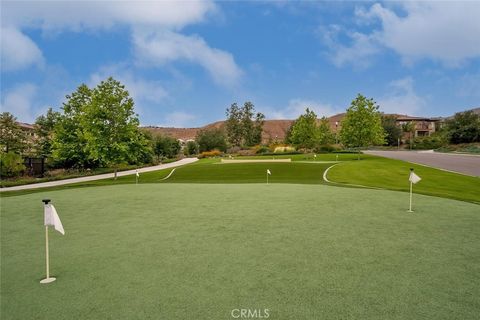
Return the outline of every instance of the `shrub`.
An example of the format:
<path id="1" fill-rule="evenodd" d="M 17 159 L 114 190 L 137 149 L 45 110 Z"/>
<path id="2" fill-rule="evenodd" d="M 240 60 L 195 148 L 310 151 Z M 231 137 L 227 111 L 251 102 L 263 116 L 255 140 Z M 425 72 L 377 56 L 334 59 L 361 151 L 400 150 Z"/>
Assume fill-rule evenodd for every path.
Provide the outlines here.
<path id="1" fill-rule="evenodd" d="M 200 153 L 198 158 L 205 158 L 218 157 L 223 155 L 224 154 L 220 151 L 218 150 L 214 150 L 210 151 L 205 151 Z"/>
<path id="2" fill-rule="evenodd" d="M 187 155 L 194 155 L 198 154 L 199 150 L 199 145 L 194 141 L 188 141 L 186 145 L 184 151 L 186 156 Z"/>
<path id="3" fill-rule="evenodd" d="M 437 149 L 445 145 L 446 143 L 445 139 L 441 136 L 437 135 L 433 135 L 431 136 L 419 137 L 415 137 L 413 140 L 412 145 L 412 149 L 421 150 Z M 409 143 L 411 142 L 407 142 L 407 144 Z"/>
<path id="4" fill-rule="evenodd" d="M 326 144 L 328 145 L 320 145 L 314 148 L 314 151 L 318 153 L 329 153 L 334 152 L 338 150 L 336 147 Z"/>
<path id="5" fill-rule="evenodd" d="M 0 158 L 0 177 L 11 177 L 20 175 L 26 168 L 23 163 L 23 159 L 20 155 L 13 152 L 6 153 L 1 153 Z"/>
<path id="6" fill-rule="evenodd" d="M 269 153 L 270 151 L 268 147 L 266 146 L 258 146 L 260 147 L 256 148 L 256 154 L 262 154 Z"/>

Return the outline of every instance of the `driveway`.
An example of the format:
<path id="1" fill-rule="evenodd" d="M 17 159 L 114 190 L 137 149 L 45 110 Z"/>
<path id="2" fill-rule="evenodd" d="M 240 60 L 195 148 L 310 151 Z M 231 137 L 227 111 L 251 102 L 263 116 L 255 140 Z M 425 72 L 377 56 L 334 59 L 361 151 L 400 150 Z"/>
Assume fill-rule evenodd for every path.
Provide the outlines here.
<path id="1" fill-rule="evenodd" d="M 33 189 L 42 188 L 65 185 L 70 184 L 105 179 L 113 178 L 115 174 L 111 173 L 107 173 L 109 174 L 104 174 L 82 177 L 62 180 L 38 183 L 4 188 L 0 188 L 0 192 Z M 139 174 L 140 173 L 155 171 L 165 169 L 172 168 L 184 165 L 198 161 L 198 158 L 184 158 L 184 159 L 170 163 L 157 165 L 157 166 L 146 167 L 138 169 Z M 125 176 L 135 174 L 136 170 L 129 170 L 127 171 L 122 171 L 117 173 L 118 177 Z"/>
<path id="2" fill-rule="evenodd" d="M 470 155 L 446 153 L 439 153 L 424 151 L 364 151 L 368 154 L 389 158 L 402 160 L 414 163 L 421 164 L 450 171 L 452 171 L 468 175 L 480 177 L 480 155 Z"/>

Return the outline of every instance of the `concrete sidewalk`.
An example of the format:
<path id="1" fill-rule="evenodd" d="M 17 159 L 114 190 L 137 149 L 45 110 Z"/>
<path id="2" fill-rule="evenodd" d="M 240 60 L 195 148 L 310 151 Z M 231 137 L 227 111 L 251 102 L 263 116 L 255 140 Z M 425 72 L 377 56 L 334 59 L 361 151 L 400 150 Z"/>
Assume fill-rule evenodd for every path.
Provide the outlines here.
<path id="1" fill-rule="evenodd" d="M 480 156 L 449 153 L 442 153 L 419 151 L 364 151 L 364 153 L 388 158 L 397 159 L 410 162 L 424 165 L 468 175 L 480 177 Z"/>
<path id="2" fill-rule="evenodd" d="M 62 180 L 39 183 L 17 186 L 4 188 L 0 188 L 0 192 L 11 191 L 34 189 L 42 188 L 65 185 L 69 184 L 99 180 L 113 178 L 115 173 L 107 173 L 109 174 L 104 174 L 82 177 Z M 181 160 L 170 163 L 157 165 L 158 166 L 146 167 L 138 169 L 138 172 L 141 173 L 155 171 L 165 169 L 172 168 L 184 165 L 198 161 L 198 158 L 186 158 Z M 127 171 L 122 171 L 117 173 L 118 177 L 130 175 L 135 174 L 136 170 L 129 170 Z"/>

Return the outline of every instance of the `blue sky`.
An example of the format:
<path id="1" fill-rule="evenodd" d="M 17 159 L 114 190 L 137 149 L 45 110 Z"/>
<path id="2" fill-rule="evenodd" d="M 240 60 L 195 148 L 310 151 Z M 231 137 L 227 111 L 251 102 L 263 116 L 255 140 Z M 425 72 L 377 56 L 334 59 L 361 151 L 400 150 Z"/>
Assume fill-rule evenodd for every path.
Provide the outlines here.
<path id="1" fill-rule="evenodd" d="M 20 121 L 31 122 L 50 106 L 59 110 L 65 97 L 83 83 L 92 86 L 110 76 L 120 80 L 133 96 L 142 125 L 189 127 L 200 126 L 224 118 L 225 110 L 231 103 L 250 101 L 270 119 L 294 119 L 309 106 L 321 117 L 343 112 L 358 92 L 374 98 L 382 111 L 425 116 L 445 116 L 480 105 L 480 2 L 366 2 L 315 1 L 305 2 L 274 1 L 262 2 L 215 2 L 207 1 L 171 2 L 111 1 L 86 2 L 66 1 L 1 2 L 1 109 L 15 114 Z"/>

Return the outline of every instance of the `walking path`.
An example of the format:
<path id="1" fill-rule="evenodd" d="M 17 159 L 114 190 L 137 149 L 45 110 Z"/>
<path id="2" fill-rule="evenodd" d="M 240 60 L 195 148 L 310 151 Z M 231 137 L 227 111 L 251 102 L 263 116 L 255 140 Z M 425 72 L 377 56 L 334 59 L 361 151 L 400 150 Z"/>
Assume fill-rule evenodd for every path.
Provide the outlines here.
<path id="1" fill-rule="evenodd" d="M 397 159 L 442 169 L 447 171 L 451 171 L 472 176 L 480 177 L 480 155 L 459 154 L 447 153 L 441 153 L 421 151 L 363 151 L 367 154 L 375 155 L 393 159 Z"/>
<path id="2" fill-rule="evenodd" d="M 105 179 L 114 178 L 114 173 L 107 173 L 109 174 L 104 174 L 82 177 L 62 180 L 31 184 L 11 187 L 4 188 L 0 188 L 0 192 L 8 191 L 12 191 L 32 189 L 42 188 L 65 185 L 70 184 Z M 157 165 L 157 166 L 146 167 L 138 169 L 138 172 L 141 173 L 154 171 L 176 167 L 192 163 L 199 160 L 196 158 L 184 158 L 184 159 L 170 163 Z M 137 170 L 133 170 L 123 171 L 117 173 L 118 177 L 130 175 L 135 174 Z"/>

